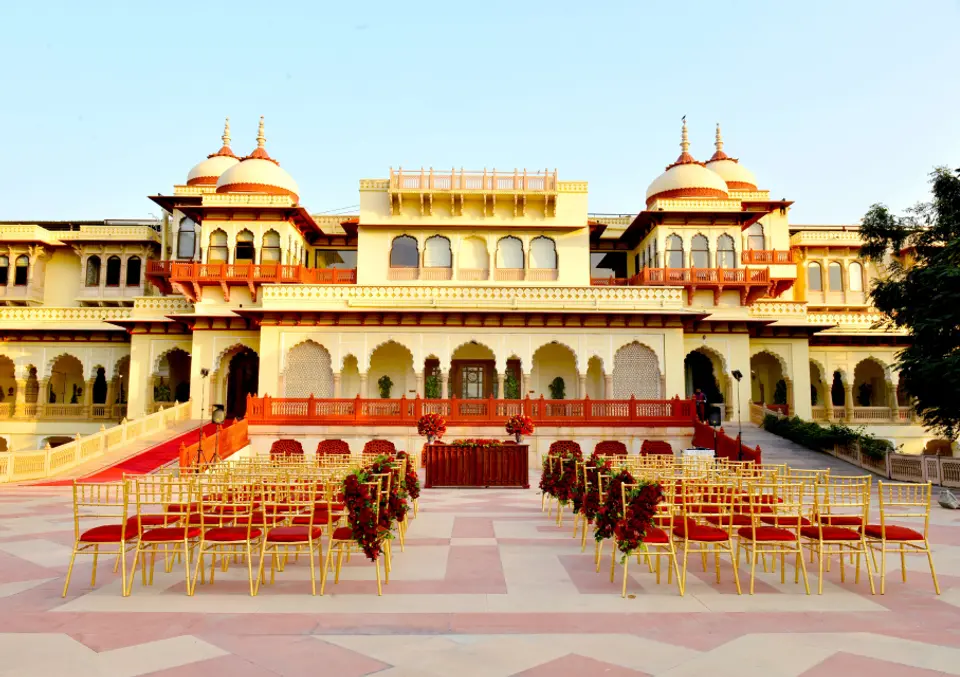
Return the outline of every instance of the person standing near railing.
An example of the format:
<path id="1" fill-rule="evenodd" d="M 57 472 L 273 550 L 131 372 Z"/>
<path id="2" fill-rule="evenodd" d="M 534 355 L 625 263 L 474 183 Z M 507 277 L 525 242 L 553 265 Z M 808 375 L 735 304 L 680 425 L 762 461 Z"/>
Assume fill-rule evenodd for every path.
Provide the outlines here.
<path id="1" fill-rule="evenodd" d="M 705 393 L 699 388 L 695 390 L 695 399 L 698 419 L 700 422 L 704 422 L 706 418 L 706 409 L 707 399 Z"/>

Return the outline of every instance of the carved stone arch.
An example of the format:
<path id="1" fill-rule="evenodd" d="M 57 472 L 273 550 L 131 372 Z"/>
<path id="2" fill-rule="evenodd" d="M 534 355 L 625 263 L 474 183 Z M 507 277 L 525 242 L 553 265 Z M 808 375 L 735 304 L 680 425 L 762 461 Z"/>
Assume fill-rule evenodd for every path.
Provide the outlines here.
<path id="1" fill-rule="evenodd" d="M 388 344 L 394 344 L 404 349 L 410 356 L 414 364 L 416 364 L 416 357 L 413 348 L 392 337 L 388 337 L 378 343 L 364 355 L 364 362 L 357 365 L 360 367 L 361 372 L 367 372 L 370 368 L 371 358 L 378 349 Z"/>
<path id="2" fill-rule="evenodd" d="M 213 363 L 212 373 L 216 374 L 224 364 L 225 358 L 229 363 L 229 358 L 246 348 L 259 355 L 257 348 L 244 340 L 239 340 L 219 352 L 216 359 Z"/>
<path id="3" fill-rule="evenodd" d="M 766 354 L 778 362 L 781 368 L 781 372 L 784 379 L 792 379 L 793 375 L 791 370 L 789 368 L 789 364 L 785 357 L 773 349 L 767 348 L 763 348 L 750 354 L 751 360 L 757 356 Z"/>
<path id="4" fill-rule="evenodd" d="M 107 370 L 103 363 L 94 363 L 90 368 L 88 372 L 88 379 L 95 379 L 98 374 L 98 370 L 103 369 L 106 376 Z"/>
<path id="5" fill-rule="evenodd" d="M 63 352 L 59 353 L 54 357 L 48 360 L 45 364 L 43 373 L 39 375 L 39 379 L 49 379 L 52 374 L 54 365 L 63 357 L 73 358 L 81 363 L 83 373 L 87 373 L 86 363 L 83 359 L 72 353 L 67 351 Z"/>
<path id="6" fill-rule="evenodd" d="M 863 363 L 866 362 L 871 361 L 877 364 L 883 372 L 886 381 L 892 381 L 892 376 L 893 370 L 890 365 L 880 358 L 874 355 L 870 355 L 858 360 L 857 361 L 853 370 L 855 374 L 857 368 Z"/>
<path id="7" fill-rule="evenodd" d="M 106 375 L 109 380 L 118 377 L 121 373 L 125 362 L 127 366 L 127 371 L 129 374 L 129 366 L 131 358 L 129 354 L 120 357 L 113 363 L 112 370 L 108 370 Z"/>
<path id="8" fill-rule="evenodd" d="M 160 364 L 164 357 L 166 357 L 172 353 L 178 351 L 185 353 L 188 357 L 192 356 L 191 352 L 180 346 L 173 346 L 159 353 L 153 361 L 151 374 L 157 374 L 160 370 Z"/>
<path id="9" fill-rule="evenodd" d="M 342 372 L 346 365 L 347 359 L 352 358 L 356 362 L 359 368 L 360 362 L 357 356 L 352 352 L 348 351 L 341 354 L 337 361 L 339 367 L 339 371 Z"/>
<path id="10" fill-rule="evenodd" d="M 572 346 L 568 343 L 562 340 L 544 338 L 542 341 L 533 343 L 531 346 L 531 362 L 538 351 L 545 346 L 550 345 L 558 345 L 568 350 L 572 353 L 577 371 L 580 374 L 580 357 L 577 349 Z"/>
<path id="11" fill-rule="evenodd" d="M 283 397 L 302 398 L 313 396 L 319 398 L 334 398 L 334 385 L 331 354 L 325 346 L 311 338 L 299 342 L 288 350 L 284 357 L 284 366 L 281 376 L 283 384 Z"/>
<path id="12" fill-rule="evenodd" d="M 657 354 L 650 346 L 639 341 L 632 341 L 619 347 L 614 355 L 613 376 L 613 399 L 628 399 L 632 396 L 638 399 L 660 399 L 662 395 L 662 375 Z"/>
<path id="13" fill-rule="evenodd" d="M 809 358 L 810 364 L 814 366 L 817 370 L 820 376 L 821 382 L 827 385 L 827 378 L 828 372 L 823 362 L 815 358 Z M 832 371 L 830 374 L 832 381 Z"/>
<path id="14" fill-rule="evenodd" d="M 452 368 L 452 364 L 453 356 L 462 348 L 468 346 L 477 346 L 487 350 L 493 357 L 497 364 L 497 369 L 500 370 L 500 365 L 497 359 L 497 352 L 489 345 L 485 342 L 473 339 L 461 342 L 452 349 L 446 356 L 445 364 L 441 359 L 441 367 L 446 366 L 446 371 L 450 371 Z"/>

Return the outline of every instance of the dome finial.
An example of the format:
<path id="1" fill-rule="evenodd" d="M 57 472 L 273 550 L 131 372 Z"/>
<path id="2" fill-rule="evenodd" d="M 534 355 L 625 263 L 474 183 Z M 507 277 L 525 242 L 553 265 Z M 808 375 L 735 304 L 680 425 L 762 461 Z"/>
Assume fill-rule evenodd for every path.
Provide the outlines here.
<path id="1" fill-rule="evenodd" d="M 736 162 L 736 160 L 728 156 L 723 150 L 724 143 L 722 136 L 720 123 L 716 123 L 715 144 L 715 152 L 708 162 L 712 162 L 720 160 L 731 160 Z"/>
<path id="2" fill-rule="evenodd" d="M 687 126 L 686 121 L 686 114 L 682 118 L 682 129 L 681 142 L 680 146 L 683 154 L 688 153 L 689 149 L 689 142 Z"/>
<path id="3" fill-rule="evenodd" d="M 231 140 L 230 129 L 229 116 L 225 117 L 225 122 L 223 134 L 221 138 L 224 146 L 229 147 Z"/>
<path id="4" fill-rule="evenodd" d="M 721 131 L 720 123 L 717 123 L 716 125 L 715 148 L 717 152 L 723 152 L 723 143 Z"/>
<path id="5" fill-rule="evenodd" d="M 257 147 L 261 149 L 265 147 L 265 143 L 266 139 L 264 133 L 264 116 L 261 115 L 260 118 L 257 139 Z"/>

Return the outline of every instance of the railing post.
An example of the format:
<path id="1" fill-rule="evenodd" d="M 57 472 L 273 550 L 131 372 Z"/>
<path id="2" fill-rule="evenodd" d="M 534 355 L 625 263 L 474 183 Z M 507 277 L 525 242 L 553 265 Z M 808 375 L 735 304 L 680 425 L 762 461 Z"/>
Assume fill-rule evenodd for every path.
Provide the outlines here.
<path id="1" fill-rule="evenodd" d="M 407 419 L 406 412 L 406 400 L 405 393 L 402 393 L 399 406 L 400 418 L 401 421 L 405 421 Z"/>
<path id="2" fill-rule="evenodd" d="M 265 394 L 262 400 L 262 407 L 261 416 L 263 421 L 268 422 L 273 419 L 272 407 L 269 394 Z"/>
<path id="3" fill-rule="evenodd" d="M 414 417 L 417 421 L 422 415 L 422 401 L 419 393 L 417 393 L 414 402 Z"/>
<path id="4" fill-rule="evenodd" d="M 74 465 L 78 464 L 81 460 L 81 436 L 79 432 L 76 432 L 74 440 L 74 452 L 73 463 Z"/>
<path id="5" fill-rule="evenodd" d="M 490 395 L 488 397 L 486 414 L 485 421 L 492 421 L 496 412 L 496 402 L 491 391 Z"/>
<path id="6" fill-rule="evenodd" d="M 311 420 L 314 416 L 315 408 L 315 400 L 314 395 L 312 392 L 308 398 L 306 413 L 306 417 L 307 421 Z"/>
<path id="7" fill-rule="evenodd" d="M 636 418 L 636 399 L 634 394 L 631 394 L 629 402 L 629 420 L 633 422 Z"/>
<path id="8" fill-rule="evenodd" d="M 584 421 L 590 421 L 592 418 L 592 413 L 590 407 L 590 399 L 588 395 L 584 393 L 584 397 L 582 401 L 583 407 L 583 417 Z"/>
<path id="9" fill-rule="evenodd" d="M 359 394 L 355 395 L 354 418 L 355 423 L 360 420 L 361 416 L 361 398 Z"/>

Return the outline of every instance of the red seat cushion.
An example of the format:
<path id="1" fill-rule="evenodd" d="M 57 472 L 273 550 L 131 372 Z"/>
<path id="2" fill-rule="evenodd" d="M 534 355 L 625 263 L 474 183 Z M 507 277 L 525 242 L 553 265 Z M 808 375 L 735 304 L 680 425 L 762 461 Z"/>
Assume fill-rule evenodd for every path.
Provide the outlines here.
<path id="1" fill-rule="evenodd" d="M 314 541 L 322 536 L 322 527 L 313 527 L 312 533 L 308 533 L 308 527 L 292 526 L 287 527 L 280 527 L 270 530 L 267 535 L 267 540 L 271 542 L 290 543 L 308 542 L 311 537 Z"/>
<path id="2" fill-rule="evenodd" d="M 664 544 L 669 543 L 669 535 L 662 529 L 654 527 L 648 530 L 642 541 L 643 543 L 656 544 Z"/>
<path id="3" fill-rule="evenodd" d="M 774 527 L 745 527 L 738 530 L 738 535 L 742 538 L 765 542 L 791 542 L 796 540 L 796 535 L 792 532 L 788 530 Z"/>
<path id="4" fill-rule="evenodd" d="M 138 534 L 138 528 L 136 523 L 128 520 L 124 529 L 120 524 L 105 525 L 94 527 L 82 533 L 79 540 L 83 542 L 98 543 L 117 543 L 135 538 Z"/>
<path id="5" fill-rule="evenodd" d="M 793 527 L 797 526 L 797 517 L 785 515 L 778 516 L 774 515 L 764 515 L 759 517 L 762 524 L 780 526 L 788 526 Z M 811 526 L 812 524 L 806 517 L 799 517 L 800 526 Z"/>
<path id="6" fill-rule="evenodd" d="M 862 524 L 862 518 L 855 515 L 821 515 L 817 521 L 833 526 L 860 527 Z"/>
<path id="7" fill-rule="evenodd" d="M 729 540 L 729 535 L 725 530 L 711 526 L 686 523 L 674 528 L 674 534 L 681 538 L 686 538 L 692 541 L 715 542 L 721 542 Z"/>
<path id="8" fill-rule="evenodd" d="M 210 541 L 227 542 L 245 541 L 247 538 L 247 527 L 219 527 L 208 529 L 204 535 L 204 540 Z M 250 530 L 249 536 L 251 540 L 259 537 L 262 533 L 260 529 L 255 528 Z"/>
<path id="9" fill-rule="evenodd" d="M 725 527 L 731 524 L 731 517 L 716 515 L 706 516 L 706 521 L 713 525 Z M 734 514 L 732 517 L 732 525 L 739 527 L 751 526 L 753 522 L 751 518 L 746 515 Z"/>
<path id="10" fill-rule="evenodd" d="M 165 527 L 152 529 L 145 531 L 141 537 L 141 541 L 146 542 L 164 542 L 179 541 L 196 538 L 200 535 L 201 531 L 200 527 L 190 527 L 186 529 L 179 527 Z"/>
<path id="11" fill-rule="evenodd" d="M 924 540 L 923 534 L 911 528 L 893 525 L 887 525 L 883 527 L 877 523 L 872 525 L 867 525 L 864 529 L 864 533 L 868 538 L 879 539 L 883 538 L 885 531 L 885 538 L 889 541 L 920 541 Z"/>
<path id="12" fill-rule="evenodd" d="M 823 541 L 833 541 L 860 540 L 860 534 L 856 531 L 848 528 L 836 526 L 822 526 Z M 808 538 L 816 539 L 820 539 L 820 527 L 814 525 L 801 527 L 801 535 Z"/>
<path id="13" fill-rule="evenodd" d="M 333 531 L 332 538 L 334 540 L 353 540 L 353 533 L 351 527 L 339 527 Z"/>

